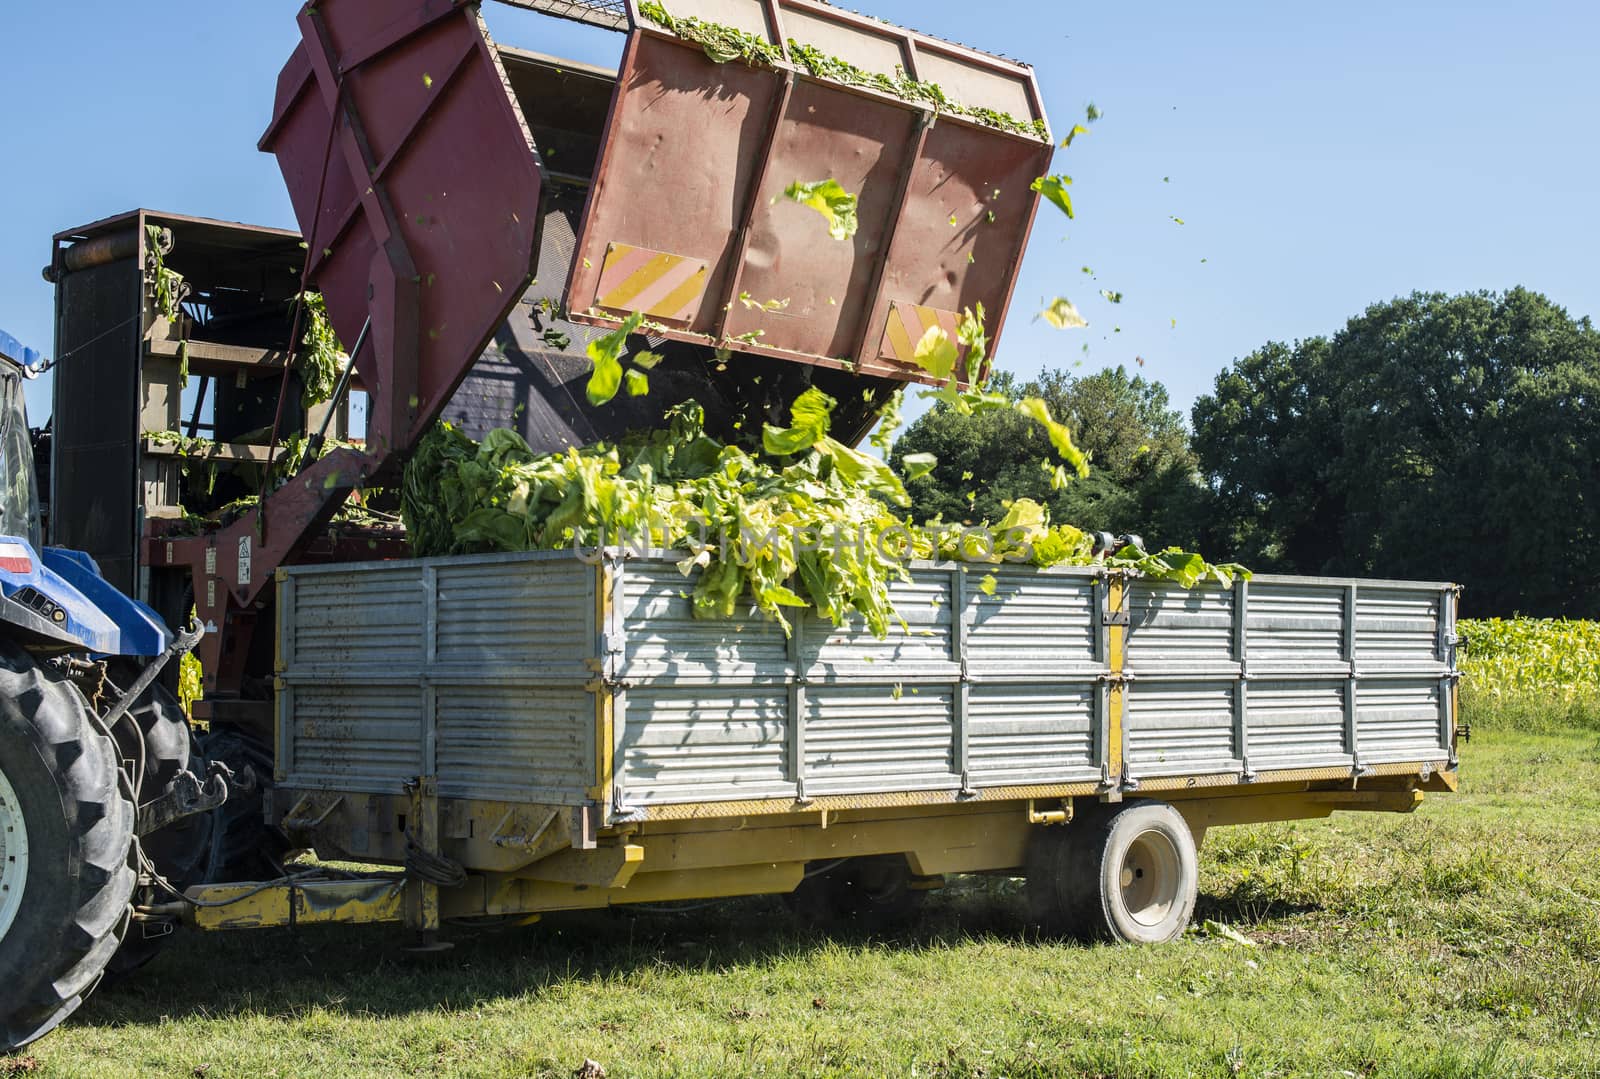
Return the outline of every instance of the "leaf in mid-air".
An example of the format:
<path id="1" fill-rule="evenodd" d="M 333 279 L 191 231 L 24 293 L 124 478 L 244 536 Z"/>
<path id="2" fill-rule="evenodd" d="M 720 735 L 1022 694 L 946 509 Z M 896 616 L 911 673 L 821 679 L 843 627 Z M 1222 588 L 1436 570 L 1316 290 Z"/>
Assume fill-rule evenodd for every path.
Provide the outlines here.
<path id="1" fill-rule="evenodd" d="M 813 386 L 801 394 L 791 406 L 791 426 L 784 429 L 771 424 L 764 425 L 763 444 L 766 452 L 778 455 L 796 454 L 810 448 L 827 434 L 831 421 L 831 413 L 836 403 L 835 399 Z"/>
<path id="2" fill-rule="evenodd" d="M 1102 289 L 1101 294 L 1108 302 L 1115 303 L 1121 303 L 1124 297 L 1122 292 L 1112 290 Z"/>
<path id="3" fill-rule="evenodd" d="M 644 370 L 652 370 L 665 359 L 661 354 L 646 350 L 634 354 L 631 358 L 631 362 L 636 366 Z"/>
<path id="4" fill-rule="evenodd" d="M 1070 220 L 1075 215 L 1070 197 L 1066 189 L 1072 182 L 1070 177 L 1060 174 L 1038 177 L 1031 183 L 1031 189 L 1040 194 L 1060 208 Z"/>
<path id="5" fill-rule="evenodd" d="M 1061 144 L 1061 148 L 1069 148 L 1072 144 L 1076 136 L 1089 133 L 1089 129 L 1082 125 L 1074 125 L 1067 134 L 1064 140 Z"/>
<path id="6" fill-rule="evenodd" d="M 913 355 L 914 362 L 936 378 L 942 380 L 947 379 L 953 370 L 957 357 L 957 348 L 947 332 L 939 325 L 929 327 L 916 346 Z"/>
<path id="7" fill-rule="evenodd" d="M 809 183 L 793 182 L 784 192 L 789 199 L 812 208 L 821 214 L 828 221 L 830 235 L 837 240 L 846 240 L 855 234 L 858 228 L 857 211 L 857 196 L 845 191 L 834 178 Z"/>
<path id="8" fill-rule="evenodd" d="M 623 375 L 619 359 L 628 336 L 636 331 L 644 319 L 643 313 L 636 312 L 630 315 L 618 329 L 586 345 L 586 352 L 593 365 L 593 370 L 586 388 L 587 397 L 593 405 L 602 405 L 612 400 L 620 387 Z"/>
<path id="9" fill-rule="evenodd" d="M 647 395 L 649 391 L 649 383 L 648 376 L 642 371 L 629 369 L 625 373 L 626 390 L 629 396 L 637 397 Z"/>
<path id="10" fill-rule="evenodd" d="M 902 459 L 902 463 L 905 469 L 906 479 L 917 479 L 930 473 L 938 465 L 938 459 L 936 455 L 929 453 L 914 453 L 905 455 Z"/>
<path id="11" fill-rule="evenodd" d="M 997 588 L 997 579 L 994 574 L 987 574 L 979 583 L 978 587 L 981 592 L 988 596 L 994 596 Z"/>
<path id="12" fill-rule="evenodd" d="M 1071 302 L 1062 297 L 1057 297 L 1048 307 L 1041 312 L 1041 316 L 1057 329 L 1064 329 L 1086 327 L 1088 323 Z"/>
<path id="13" fill-rule="evenodd" d="M 1057 421 L 1052 417 L 1047 403 L 1040 398 L 1026 398 L 1017 402 L 1015 406 L 1017 411 L 1034 420 L 1044 427 L 1053 446 L 1063 459 L 1074 468 L 1081 479 L 1089 475 L 1088 457 L 1077 447 L 1067 426 Z"/>

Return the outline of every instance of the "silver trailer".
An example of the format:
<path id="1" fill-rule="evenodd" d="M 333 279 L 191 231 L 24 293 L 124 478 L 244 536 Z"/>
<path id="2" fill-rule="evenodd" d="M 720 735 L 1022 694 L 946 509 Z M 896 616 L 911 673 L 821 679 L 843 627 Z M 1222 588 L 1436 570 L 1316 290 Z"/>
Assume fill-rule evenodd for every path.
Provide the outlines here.
<path id="1" fill-rule="evenodd" d="M 587 560 L 565 551 L 282 569 L 278 579 L 275 818 L 297 843 L 359 862 L 448 868 L 425 903 L 435 916 L 500 915 L 643 901 L 771 892 L 824 892 L 824 907 L 899 907 L 954 872 L 1028 872 L 1035 909 L 1044 920 L 1139 941 L 1181 933 L 1194 903 L 1196 846 L 1209 826 L 1324 816 L 1336 809 L 1410 811 L 1425 791 L 1455 789 L 1455 588 L 1449 584 L 1266 576 L 1187 589 L 1100 568 L 920 563 L 892 595 L 903 622 L 880 640 L 857 623 L 838 628 L 807 611 L 790 633 L 752 608 L 732 620 L 695 619 L 680 554 L 611 552 Z M 387 889 L 366 881 L 361 917 L 400 918 L 401 884 Z M 217 925 L 270 924 L 276 919 L 249 902 L 198 917 Z M 355 884 L 333 881 L 318 901 L 349 919 Z"/>

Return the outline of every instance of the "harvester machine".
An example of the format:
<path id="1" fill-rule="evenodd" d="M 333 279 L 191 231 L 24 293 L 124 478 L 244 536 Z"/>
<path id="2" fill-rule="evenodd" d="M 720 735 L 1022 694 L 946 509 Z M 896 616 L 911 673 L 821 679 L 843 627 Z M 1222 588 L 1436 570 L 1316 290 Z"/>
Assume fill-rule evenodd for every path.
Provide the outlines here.
<path id="1" fill-rule="evenodd" d="M 0 676 L 10 679 L 0 749 L 0 1024 L 7 1049 L 36 1038 L 73 1010 L 114 957 L 132 967 L 193 907 L 180 892 L 190 885 L 275 872 L 286 808 L 265 792 L 274 775 L 274 642 L 280 569 L 305 563 L 406 557 L 403 539 L 330 534 L 330 521 L 359 491 L 396 485 L 407 455 L 442 416 L 473 433 L 514 426 L 536 451 L 581 445 L 657 424 L 665 407 L 693 397 L 704 406 L 712 435 L 758 429 L 812 385 L 838 398 L 834 434 L 859 441 L 899 385 L 929 378 L 914 349 L 935 325 L 956 340 L 963 311 L 986 311 L 989 351 L 998 339 L 1053 147 L 1035 79 L 1027 66 L 810 0 L 503 0 L 510 5 L 625 35 L 615 71 L 495 43 L 476 4 L 455 0 L 315 0 L 297 13 L 301 42 L 282 71 L 261 149 L 278 158 L 301 235 L 138 211 L 58 234 L 46 275 L 58 288 L 51 536 L 94 557 L 36 548 L 7 430 L 0 566 L 6 620 L 28 628 L 0 651 Z M 153 673 L 120 674 L 115 657 L 168 655 L 190 640 L 155 623 L 187 624 L 192 609 L 198 627 L 205 743 L 170 736 L 172 701 Z M 587 346 L 620 329 L 659 357 L 648 396 L 589 403 Z M 302 409 L 294 369 L 310 290 L 350 355 L 331 403 Z M 162 618 L 98 637 L 68 632 L 85 615 L 34 578 L 69 581 L 96 603 L 118 594 L 94 573 L 97 558 L 120 590 L 149 601 Z M 198 497 L 198 460 L 210 495 L 219 468 L 253 467 L 261 500 L 199 522 L 181 504 Z M 854 197 L 830 222 L 803 198 L 809 184 Z M 437 913 L 437 881 L 419 881 L 406 909 Z M 347 429 L 346 399 L 366 398 L 365 433 Z M 546 832 L 547 840 L 604 823 L 584 813 Z M 177 415 L 188 377 L 203 380 L 192 417 Z M 318 457 L 329 424 L 352 437 Z M 136 727 L 150 749 L 117 748 Z"/>

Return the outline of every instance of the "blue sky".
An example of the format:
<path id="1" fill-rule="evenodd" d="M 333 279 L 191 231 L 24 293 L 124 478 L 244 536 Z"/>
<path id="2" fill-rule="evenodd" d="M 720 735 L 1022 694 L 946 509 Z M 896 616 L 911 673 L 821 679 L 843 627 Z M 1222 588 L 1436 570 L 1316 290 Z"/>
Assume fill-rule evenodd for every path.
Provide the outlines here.
<path id="1" fill-rule="evenodd" d="M 1184 410 L 1226 364 L 1266 342 L 1332 332 L 1370 303 L 1415 290 L 1538 289 L 1577 315 L 1600 315 L 1600 233 L 1594 196 L 1600 185 L 1600 144 L 1590 130 L 1600 109 L 1600 4 L 1533 0 L 1519 5 L 1353 0 L 1339 5 L 1275 2 L 1051 4 L 1019 1 L 853 0 L 874 15 L 1034 64 L 1056 129 L 1065 131 L 1092 100 L 1105 114 L 1090 136 L 1057 153 L 1056 169 L 1074 176 L 1075 222 L 1042 207 L 998 361 L 1025 375 L 1045 367 L 1127 365 L 1164 382 Z M 294 1 L 76 0 L 51 4 L 6 3 L 0 14 L 0 145 L 5 151 L 0 197 L 10 216 L 0 247 L 0 326 L 48 353 L 52 347 L 51 288 L 40 279 L 52 232 L 138 206 L 288 227 L 295 225 L 274 162 L 253 147 L 268 118 L 276 73 L 295 43 Z M 615 63 L 622 37 L 489 4 L 490 27 L 507 43 L 596 63 Z M 1060 294 L 1077 302 L 1092 327 L 1063 333 L 1031 319 L 1040 302 Z M 36 423 L 49 411 L 46 386 L 29 392 Z M 1122 305 L 1103 302 L 1100 287 L 1124 292 Z"/>

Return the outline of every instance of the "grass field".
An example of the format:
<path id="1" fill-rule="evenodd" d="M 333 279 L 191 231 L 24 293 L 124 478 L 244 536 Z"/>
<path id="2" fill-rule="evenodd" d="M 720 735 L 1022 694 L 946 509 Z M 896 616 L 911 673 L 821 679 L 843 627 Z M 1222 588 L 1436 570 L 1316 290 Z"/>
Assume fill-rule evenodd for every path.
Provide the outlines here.
<path id="1" fill-rule="evenodd" d="M 1100 1076 L 1600 1076 L 1600 713 L 1569 701 L 1556 724 L 1517 729 L 1538 713 L 1535 684 L 1513 698 L 1486 693 L 1469 678 L 1466 717 L 1477 733 L 1463 754 L 1461 793 L 1431 796 L 1413 816 L 1343 814 L 1328 821 L 1215 830 L 1205 840 L 1200 916 L 1238 930 L 1253 946 L 1201 931 L 1173 945 L 1140 949 L 1031 940 L 1023 924 L 1017 881 L 964 882 L 937 895 L 915 930 L 884 938 L 798 932 L 778 900 L 746 900 L 679 915 L 624 913 L 550 918 L 537 927 L 466 937 L 446 960 L 421 965 L 403 956 L 401 933 L 381 929 L 186 937 L 131 983 L 102 989 L 68 1026 L 0 1068 L 0 1075 L 317 1076 L 397 1075 L 571 1076 L 589 1057 L 610 1077 L 699 1075 Z"/>

